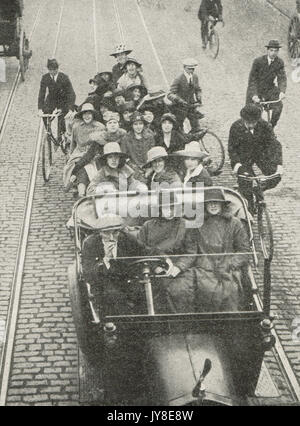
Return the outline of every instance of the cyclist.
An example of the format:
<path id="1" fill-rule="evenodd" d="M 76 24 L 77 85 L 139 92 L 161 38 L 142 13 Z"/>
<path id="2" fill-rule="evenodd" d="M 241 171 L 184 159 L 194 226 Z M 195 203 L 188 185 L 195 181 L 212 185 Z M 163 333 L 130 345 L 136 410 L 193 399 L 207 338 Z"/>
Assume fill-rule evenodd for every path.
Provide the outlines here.
<path id="1" fill-rule="evenodd" d="M 194 133 L 200 130 L 199 119 L 195 113 L 195 109 L 190 109 L 187 107 L 192 107 L 195 102 L 202 104 L 201 95 L 202 91 L 199 85 L 199 81 L 198 77 L 194 72 L 198 64 L 196 60 L 192 58 L 188 58 L 183 61 L 183 73 L 178 76 L 173 82 L 170 89 L 170 92 L 167 97 L 173 104 L 173 108 L 171 108 L 176 116 L 178 126 L 183 130 L 183 124 L 185 119 L 188 118 L 191 126 L 191 132 Z"/>
<path id="2" fill-rule="evenodd" d="M 255 175 L 253 169 L 255 163 L 264 175 L 268 176 L 277 173 L 281 176 L 283 172 L 282 163 L 282 148 L 280 143 L 277 139 L 271 126 L 265 121 L 261 119 L 261 111 L 259 107 L 253 104 L 248 104 L 240 112 L 241 118 L 232 124 L 229 135 L 228 150 L 232 169 L 236 175 L 247 174 L 251 176 Z M 254 202 L 251 182 L 246 182 L 240 178 L 238 178 L 239 189 L 241 193 L 247 200 L 250 213 L 254 213 Z M 274 188 L 280 181 L 282 177 L 279 176 L 264 183 L 263 190 Z"/>
<path id="3" fill-rule="evenodd" d="M 287 80 L 284 63 L 282 59 L 278 57 L 279 50 L 281 47 L 278 40 L 270 40 L 267 46 L 267 55 L 262 56 L 254 60 L 249 77 L 246 103 L 252 102 L 257 103 L 261 101 L 273 101 L 278 99 L 280 102 L 269 105 L 273 112 L 271 122 L 271 126 L 275 127 L 280 117 L 283 107 L 281 100 L 284 98 L 287 87 Z"/>
<path id="4" fill-rule="evenodd" d="M 50 114 L 56 109 L 60 110 L 62 113 L 58 120 L 60 133 L 65 133 L 65 126 L 64 117 L 70 116 L 74 109 L 76 96 L 69 77 L 65 74 L 59 71 L 59 65 L 56 59 L 48 59 L 47 66 L 49 72 L 42 76 L 38 98 L 38 107 L 40 117 L 43 113 Z M 45 126 L 46 126 L 47 122 L 46 118 L 43 118 Z"/>
<path id="5" fill-rule="evenodd" d="M 224 25 L 223 16 L 222 18 L 223 9 L 221 0 L 202 0 L 198 13 L 198 17 L 201 22 L 201 29 L 202 45 L 203 49 L 206 49 L 207 43 L 206 37 L 208 30 L 208 26 L 209 18 L 212 17 L 218 19 L 219 21 L 223 21 L 223 25 Z"/>

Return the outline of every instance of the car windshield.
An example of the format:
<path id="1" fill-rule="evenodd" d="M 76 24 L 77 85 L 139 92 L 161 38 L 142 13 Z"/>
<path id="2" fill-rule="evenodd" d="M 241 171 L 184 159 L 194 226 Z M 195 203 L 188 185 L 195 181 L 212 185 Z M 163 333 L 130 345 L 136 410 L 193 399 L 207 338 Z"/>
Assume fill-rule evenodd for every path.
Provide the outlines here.
<path id="1" fill-rule="evenodd" d="M 102 278 L 105 282 L 104 289 L 99 282 L 99 289 L 102 306 L 107 316 L 126 315 L 157 315 L 208 312 L 234 312 L 252 310 L 253 304 L 249 298 L 250 290 L 253 284 L 249 272 L 251 260 L 253 255 L 249 240 L 249 220 L 242 199 L 233 191 L 216 189 L 216 195 L 223 194 L 224 200 L 210 199 L 205 195 L 206 189 L 183 191 L 183 189 L 141 193 L 112 193 L 88 197 L 75 209 L 78 242 L 82 249 L 83 273 L 89 278 L 85 259 L 91 255 L 85 252 L 85 240 L 103 246 L 105 274 Z M 97 229 L 102 217 L 122 217 L 123 224 L 117 229 Z"/>

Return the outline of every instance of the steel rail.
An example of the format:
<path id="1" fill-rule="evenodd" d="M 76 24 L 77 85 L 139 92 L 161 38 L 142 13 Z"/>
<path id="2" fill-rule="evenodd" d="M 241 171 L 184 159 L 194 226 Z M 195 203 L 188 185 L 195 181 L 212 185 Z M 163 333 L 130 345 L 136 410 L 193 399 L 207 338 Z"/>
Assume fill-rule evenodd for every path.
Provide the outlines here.
<path id="1" fill-rule="evenodd" d="M 117 0 L 113 0 L 113 4 L 115 13 L 116 20 L 119 33 L 120 38 L 123 44 L 125 43 L 125 38 L 123 29 L 119 12 L 118 7 L 116 1 Z"/>
<path id="2" fill-rule="evenodd" d="M 13 103 L 17 89 L 21 74 L 21 69 L 19 64 L 17 73 L 14 79 L 14 81 L 12 87 L 8 96 L 0 124 L 0 144 L 2 140 L 5 132 L 5 131 L 8 119 Z M 38 11 L 36 15 L 34 23 L 28 39 L 30 42 L 32 38 L 39 20 L 42 9 L 42 4 L 43 2 L 45 6 L 45 1 L 41 1 L 39 5 Z"/>
<path id="3" fill-rule="evenodd" d="M 280 8 L 274 4 L 272 0 L 266 0 L 267 3 L 278 12 L 285 17 L 289 19 L 292 17 L 289 15 Z"/>
<path id="4" fill-rule="evenodd" d="M 43 134 L 44 128 L 42 118 L 39 122 L 39 127 L 30 170 L 30 175 L 26 193 L 25 206 L 22 226 L 20 236 L 12 286 L 5 335 L 0 364 L 0 406 L 5 406 L 6 402 L 7 394 L 9 383 L 16 330 L 23 280 L 23 274 L 25 262 L 25 258 L 29 234 L 35 187 Z M 63 12 L 64 8 L 65 0 L 61 1 L 61 8 L 54 48 L 53 53 L 53 57 L 57 49 Z"/>

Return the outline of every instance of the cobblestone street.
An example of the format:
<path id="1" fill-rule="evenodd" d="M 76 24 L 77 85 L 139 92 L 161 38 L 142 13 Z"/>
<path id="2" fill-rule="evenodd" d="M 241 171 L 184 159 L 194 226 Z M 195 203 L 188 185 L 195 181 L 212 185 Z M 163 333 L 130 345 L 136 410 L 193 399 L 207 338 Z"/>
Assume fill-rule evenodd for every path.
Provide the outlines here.
<path id="1" fill-rule="evenodd" d="M 284 165 L 284 177 L 279 186 L 267 193 L 266 197 L 271 216 L 275 240 L 275 255 L 272 267 L 272 311 L 276 316 L 275 327 L 287 357 L 297 378 L 300 383 L 300 339 L 293 339 L 295 320 L 300 324 L 300 171 L 298 164 L 300 160 L 299 140 L 300 130 L 300 83 L 293 82 L 292 75 L 293 69 L 286 47 L 288 18 L 264 0 L 242 0 L 224 3 L 224 19 L 227 25 L 217 27 L 220 37 L 220 54 L 214 62 L 202 50 L 197 15 L 199 0 L 193 0 L 191 11 L 185 13 L 183 0 L 165 0 L 165 10 L 141 4 L 142 20 L 135 0 L 117 0 L 121 29 L 111 0 L 98 0 L 96 11 L 96 47 L 94 37 L 93 0 L 25 0 L 25 20 L 27 35 L 31 31 L 36 15 L 40 13 L 31 41 L 33 53 L 25 82 L 19 84 L 0 145 L 0 249 L 0 353 L 2 348 L 19 248 L 33 157 L 38 135 L 37 101 L 40 77 L 45 71 L 47 58 L 55 56 L 60 64 L 62 71 L 69 75 L 77 96 L 76 103 L 81 104 L 89 89 L 88 81 L 97 71 L 111 69 L 114 59 L 108 55 L 123 36 L 142 64 L 149 86 L 160 85 L 165 90 L 180 71 L 182 58 L 191 56 L 199 60 L 198 74 L 203 93 L 204 124 L 220 137 L 227 151 L 228 137 L 231 124 L 239 118 L 239 113 L 245 102 L 248 77 L 253 59 L 265 53 L 265 45 L 270 39 L 277 38 L 284 45 L 280 54 L 286 65 L 288 88 L 283 111 L 276 133 L 283 147 Z M 74 244 L 65 225 L 70 216 L 74 200 L 72 194 L 64 191 L 62 181 L 62 169 L 66 160 L 59 149 L 55 155 L 55 164 L 49 184 L 44 184 L 40 160 L 38 167 L 22 283 L 22 288 L 6 405 L 79 405 L 78 368 L 78 349 L 69 296 L 67 268 L 74 261 Z M 0 113 L 4 110 L 6 101 L 17 71 L 17 60 L 11 57 L 7 62 L 7 83 L 0 83 Z M 284 402 L 291 396 L 272 354 L 268 353 L 265 360 Z M 227 153 L 224 171 L 215 182 L 232 188 L 236 182 L 231 172 Z M 273 5 L 292 15 L 295 8 L 295 1 L 273 0 Z M 58 37 L 57 52 L 53 53 L 62 4 L 61 30 Z"/>

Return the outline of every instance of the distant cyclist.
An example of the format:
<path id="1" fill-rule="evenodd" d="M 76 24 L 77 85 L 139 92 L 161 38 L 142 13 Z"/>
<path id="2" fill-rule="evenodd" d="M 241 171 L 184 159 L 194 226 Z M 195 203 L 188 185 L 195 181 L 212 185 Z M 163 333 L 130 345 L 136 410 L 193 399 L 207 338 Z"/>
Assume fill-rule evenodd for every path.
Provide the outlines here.
<path id="1" fill-rule="evenodd" d="M 278 40 L 271 40 L 266 47 L 267 49 L 267 54 L 254 60 L 249 77 L 246 102 L 249 103 L 253 102 L 258 103 L 261 101 L 272 101 L 279 100 L 279 103 L 269 104 L 273 112 L 271 120 L 271 124 L 274 129 L 280 117 L 283 107 L 281 100 L 284 98 L 287 87 L 287 80 L 284 63 L 282 59 L 278 57 L 279 50 L 281 47 Z"/>
<path id="2" fill-rule="evenodd" d="M 47 114 L 51 114 L 55 109 L 59 110 L 63 113 L 59 118 L 59 124 L 61 133 L 65 131 L 65 126 L 64 117 L 69 114 L 74 110 L 76 96 L 69 77 L 65 74 L 59 71 L 59 65 L 56 59 L 48 59 L 47 66 L 49 72 L 43 75 L 41 80 L 38 101 L 38 107 L 40 117 L 43 113 Z M 44 119 L 45 126 L 48 120 Z"/>
<path id="3" fill-rule="evenodd" d="M 202 0 L 198 13 L 198 17 L 201 22 L 201 28 L 202 46 L 205 50 L 207 45 L 206 37 L 208 30 L 208 26 L 209 18 L 212 17 L 218 19 L 219 21 L 223 21 L 224 26 L 223 15 L 223 9 L 221 0 Z"/>

